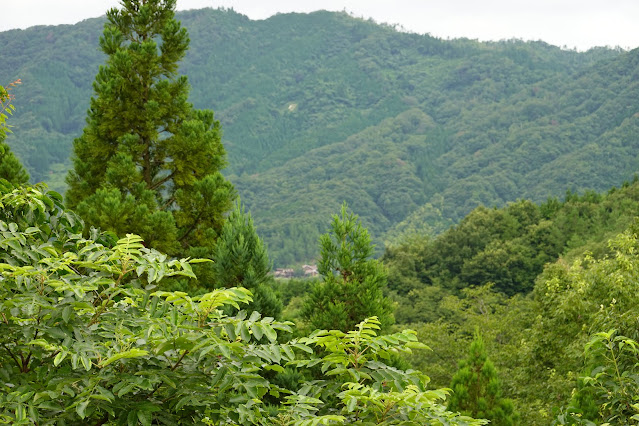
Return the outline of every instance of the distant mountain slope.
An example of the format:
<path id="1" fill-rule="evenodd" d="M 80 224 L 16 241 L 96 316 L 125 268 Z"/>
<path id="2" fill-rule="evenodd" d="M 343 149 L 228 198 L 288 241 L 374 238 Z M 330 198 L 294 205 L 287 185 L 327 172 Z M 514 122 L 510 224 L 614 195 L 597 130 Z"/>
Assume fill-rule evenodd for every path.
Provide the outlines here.
<path id="1" fill-rule="evenodd" d="M 354 211 L 358 212 L 371 233 L 379 238 L 390 226 L 405 217 L 425 202 L 423 183 L 411 158 L 423 150 L 427 143 L 428 134 L 438 131 L 434 121 L 420 110 L 412 109 L 356 134 L 341 142 L 310 150 L 303 155 L 282 165 L 261 173 L 237 177 L 236 183 L 242 190 L 243 200 L 260 212 L 260 230 L 269 243 L 269 252 L 283 262 L 293 262 L 300 258 L 313 258 L 317 252 L 317 235 L 325 232 L 331 215 L 338 211 L 341 203 L 346 200 Z"/>
<path id="2" fill-rule="evenodd" d="M 196 107 L 213 109 L 222 124 L 230 164 L 226 172 L 249 207 L 277 265 L 311 260 L 316 255 L 317 237 L 345 199 L 369 226 L 378 244 L 398 233 L 420 228 L 433 233 L 458 220 L 479 204 L 498 205 L 523 197 L 539 201 L 570 188 L 603 190 L 630 178 L 639 168 L 637 156 L 639 145 L 637 75 L 639 53 L 597 48 L 585 53 L 567 51 L 539 42 L 480 43 L 467 40 L 446 41 L 423 35 L 400 33 L 391 27 L 333 12 L 277 15 L 264 21 L 253 21 L 232 11 L 208 9 L 178 13 L 191 38 L 191 48 L 180 69 L 192 85 L 191 100 Z M 103 20 L 91 19 L 72 26 L 37 27 L 0 33 L 0 76 L 8 82 L 20 77 L 24 84 L 16 91 L 18 112 L 11 120 L 15 133 L 7 140 L 28 168 L 33 180 L 45 180 L 62 191 L 73 138 L 81 133 L 94 75 L 105 59 L 97 48 Z"/>

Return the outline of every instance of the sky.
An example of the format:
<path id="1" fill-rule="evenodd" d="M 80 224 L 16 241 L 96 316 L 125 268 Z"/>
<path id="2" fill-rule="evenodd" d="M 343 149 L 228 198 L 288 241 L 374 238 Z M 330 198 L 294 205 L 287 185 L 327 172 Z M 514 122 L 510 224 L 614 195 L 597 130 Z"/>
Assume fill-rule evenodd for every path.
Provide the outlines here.
<path id="1" fill-rule="evenodd" d="M 277 13 L 298 12 L 309 12 L 321 9 L 337 11 L 346 11 L 358 17 L 371 18 L 380 23 L 396 24 L 399 29 L 422 34 L 427 33 L 440 38 L 455 38 L 464 37 L 483 41 L 508 39 L 541 40 L 554 45 L 570 49 L 585 50 L 595 46 L 607 46 L 628 49 L 639 47 L 639 0 L 390 0 L 177 0 L 177 10 L 226 7 L 231 8 L 253 19 L 265 19 Z M 119 0 L 7 0 L 0 7 L 0 31 L 37 25 L 73 24 L 82 20 L 103 15 L 109 8 L 118 6 Z"/>

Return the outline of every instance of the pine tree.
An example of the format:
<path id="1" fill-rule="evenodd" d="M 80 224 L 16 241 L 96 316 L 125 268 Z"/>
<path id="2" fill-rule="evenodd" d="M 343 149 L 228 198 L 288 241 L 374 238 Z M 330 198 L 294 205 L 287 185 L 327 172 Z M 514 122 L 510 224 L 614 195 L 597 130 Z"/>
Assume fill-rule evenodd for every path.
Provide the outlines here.
<path id="1" fill-rule="evenodd" d="M 4 132 L 0 132 L 0 179 L 4 179 L 14 185 L 20 185 L 28 183 L 29 176 L 19 160 L 11 151 L 9 146 L 4 142 L 5 136 Z"/>
<path id="2" fill-rule="evenodd" d="M 387 273 L 382 263 L 372 258 L 374 248 L 367 230 L 363 228 L 357 216 L 348 212 L 346 202 L 341 207 L 341 216 L 334 215 L 331 227 L 331 232 L 320 237 L 321 252 L 318 270 L 324 280 L 315 286 L 304 304 L 301 316 L 310 323 L 312 328 L 348 331 L 354 329 L 356 325 L 368 317 L 377 316 L 384 327 L 393 324 L 393 318 L 391 301 L 383 295 L 383 290 L 387 283 Z"/>
<path id="3" fill-rule="evenodd" d="M 477 332 L 475 338 L 471 344 L 469 356 L 464 360 L 460 361 L 458 370 L 453 377 L 451 387 L 453 391 L 448 408 L 452 412 L 458 411 L 465 415 L 472 416 L 476 418 L 484 418 L 490 420 L 492 424 L 499 426 L 508 426 L 518 424 L 519 415 L 515 410 L 511 400 L 502 398 L 500 384 L 494 364 L 488 359 L 483 340 Z"/>
<path id="4" fill-rule="evenodd" d="M 6 132 L 10 132 L 6 123 L 7 115 L 12 113 L 15 108 L 12 104 L 14 97 L 9 91 L 18 84 L 20 84 L 20 80 L 15 81 L 6 87 L 0 86 L 0 179 L 4 179 L 13 185 L 20 185 L 28 183 L 29 175 L 19 160 L 11 151 L 10 147 L 5 142 Z"/>
<path id="5" fill-rule="evenodd" d="M 250 213 L 245 213 L 240 201 L 238 200 L 233 211 L 228 216 L 216 245 L 214 257 L 213 271 L 217 287 L 231 287 L 240 286 L 249 289 L 253 294 L 253 303 L 246 309 L 255 310 L 266 316 L 279 317 L 283 306 L 281 301 L 274 292 L 270 284 L 271 278 L 269 274 L 271 268 L 266 249 L 261 239 L 255 230 Z"/>
<path id="6" fill-rule="evenodd" d="M 221 128 L 210 110 L 194 110 L 187 100 L 189 89 L 186 77 L 177 75 L 178 63 L 184 56 L 189 44 L 187 32 L 174 18 L 175 0 L 122 0 L 120 9 L 109 9 L 100 47 L 108 58 L 97 74 L 86 125 L 82 135 L 74 141 L 73 169 L 66 178 L 69 188 L 66 195 L 68 205 L 79 213 L 87 225 L 113 231 L 119 235 L 133 232 L 142 236 L 148 245 L 173 255 L 210 257 L 224 220 L 224 213 L 230 209 L 234 195 L 234 188 L 219 172 L 225 165 L 225 151 L 221 142 Z"/>

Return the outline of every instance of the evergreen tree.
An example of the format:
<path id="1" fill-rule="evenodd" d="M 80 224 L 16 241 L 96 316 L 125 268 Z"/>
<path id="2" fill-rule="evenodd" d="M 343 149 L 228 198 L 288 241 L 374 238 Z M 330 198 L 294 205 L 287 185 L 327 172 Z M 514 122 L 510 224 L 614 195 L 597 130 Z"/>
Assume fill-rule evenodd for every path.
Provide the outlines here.
<path id="1" fill-rule="evenodd" d="M 110 9 L 99 46 L 108 57 L 106 65 L 101 66 L 94 83 L 95 96 L 91 100 L 86 126 L 81 137 L 74 141 L 73 169 L 66 178 L 69 188 L 66 194 L 68 205 L 79 213 L 87 225 L 113 231 L 119 235 L 134 232 L 143 236 L 147 244 L 172 255 L 210 257 L 223 223 L 224 214 L 231 206 L 234 195 L 233 186 L 219 173 L 225 164 L 225 151 L 222 145 L 220 126 L 210 110 L 195 110 L 187 100 L 189 89 L 186 76 L 177 76 L 178 63 L 184 56 L 189 44 L 187 32 L 174 18 L 175 0 L 122 0 L 120 10 Z"/>
<path id="2" fill-rule="evenodd" d="M 12 113 L 15 108 L 11 102 L 15 97 L 9 92 L 15 85 L 20 84 L 20 80 L 17 80 L 6 87 L 0 86 L 0 179 L 4 179 L 14 185 L 19 185 L 27 183 L 29 179 L 29 175 L 15 155 L 11 151 L 9 146 L 4 141 L 6 137 L 6 132 L 10 132 L 6 123 L 7 115 Z"/>
<path id="3" fill-rule="evenodd" d="M 312 328 L 327 329 L 350 330 L 367 317 L 376 316 L 385 327 L 394 323 L 391 301 L 383 295 L 383 290 L 387 283 L 387 273 L 382 263 L 372 258 L 374 248 L 368 231 L 364 228 L 356 215 L 348 212 L 346 202 L 341 207 L 341 216 L 334 215 L 331 227 L 331 232 L 320 237 L 321 257 L 317 267 L 324 280 L 316 285 L 304 304 L 302 315 L 310 324 Z"/>
<path id="4" fill-rule="evenodd" d="M 20 185 L 28 183 L 29 176 L 19 160 L 11 151 L 9 146 L 4 142 L 5 136 L 4 132 L 0 132 L 0 179 L 5 179 L 13 185 Z"/>
<path id="5" fill-rule="evenodd" d="M 483 340 L 476 331 L 475 340 L 471 343 L 469 357 L 459 363 L 459 369 L 453 377 L 451 384 L 453 390 L 448 409 L 452 411 L 458 411 L 466 415 L 472 415 L 478 418 L 484 418 L 490 420 L 491 424 L 507 426 L 518 424 L 519 416 L 515 410 L 512 401 L 501 397 L 500 383 L 493 363 L 488 359 Z"/>
<path id="6" fill-rule="evenodd" d="M 270 282 L 270 264 L 265 246 L 255 230 L 250 213 L 245 213 L 244 209 L 238 199 L 234 209 L 228 217 L 224 225 L 215 250 L 213 269 L 216 285 L 222 287 L 233 287 L 240 286 L 251 290 L 254 301 L 248 309 L 257 311 L 266 316 L 279 317 L 283 306 L 281 301 L 274 292 Z"/>

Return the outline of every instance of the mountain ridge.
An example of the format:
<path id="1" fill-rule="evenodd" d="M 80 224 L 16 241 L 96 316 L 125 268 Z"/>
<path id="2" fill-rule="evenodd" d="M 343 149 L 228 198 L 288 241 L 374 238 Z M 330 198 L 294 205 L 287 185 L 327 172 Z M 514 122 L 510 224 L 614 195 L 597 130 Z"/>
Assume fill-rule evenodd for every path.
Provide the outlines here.
<path id="1" fill-rule="evenodd" d="M 212 108 L 222 125 L 230 165 L 225 171 L 248 206 L 277 266 L 306 262 L 316 256 L 317 238 L 345 199 L 362 218 L 380 248 L 398 229 L 439 232 L 479 205 L 500 205 L 526 197 L 538 202 L 566 191 L 604 190 L 630 178 L 637 170 L 639 88 L 636 83 L 638 52 L 599 48 L 584 52 L 567 51 L 541 42 L 510 41 L 482 43 L 466 39 L 445 40 L 398 30 L 340 12 L 316 12 L 309 14 L 281 14 L 257 22 L 230 10 L 202 9 L 176 13 L 191 36 L 191 48 L 179 68 L 192 85 L 190 100 L 196 108 Z M 93 18 L 71 26 L 41 27 L 0 33 L 0 41 L 11 61 L 0 62 L 0 75 L 24 81 L 16 94 L 17 113 L 11 119 L 15 133 L 7 140 L 35 180 L 47 180 L 54 189 L 62 190 L 73 138 L 81 134 L 94 76 L 104 59 L 97 46 L 103 18 Z M 425 129 L 410 122 L 430 123 Z"/>

